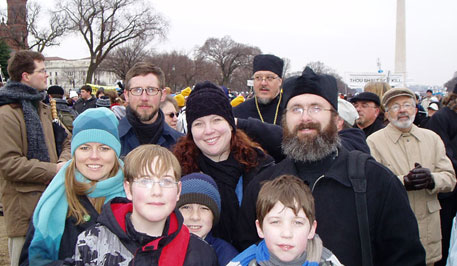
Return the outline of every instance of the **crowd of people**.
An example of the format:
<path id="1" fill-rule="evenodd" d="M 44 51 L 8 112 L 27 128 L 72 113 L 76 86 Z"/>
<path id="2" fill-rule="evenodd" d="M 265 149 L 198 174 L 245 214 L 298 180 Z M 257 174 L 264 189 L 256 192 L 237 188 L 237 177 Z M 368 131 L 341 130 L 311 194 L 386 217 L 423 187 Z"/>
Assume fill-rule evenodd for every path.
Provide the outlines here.
<path id="1" fill-rule="evenodd" d="M 283 79 L 284 61 L 275 55 L 263 54 L 253 57 L 254 94 L 247 100 L 212 82 L 203 81 L 174 94 L 166 85 L 165 72 L 149 62 L 138 62 L 127 72 L 121 93 L 85 85 L 65 97 L 66 91 L 58 85 L 48 87 L 45 59 L 41 53 L 23 50 L 15 53 L 9 60 L 8 69 L 10 79 L 0 90 L 0 183 L 11 265 L 317 265 L 457 265 L 457 229 L 454 221 L 457 210 L 456 176 L 457 160 L 457 86 L 442 100 L 428 90 L 424 98 L 407 88 L 392 88 L 385 82 L 368 83 L 362 92 L 349 99 L 339 94 L 334 76 L 316 73 L 308 67 L 299 75 Z"/>

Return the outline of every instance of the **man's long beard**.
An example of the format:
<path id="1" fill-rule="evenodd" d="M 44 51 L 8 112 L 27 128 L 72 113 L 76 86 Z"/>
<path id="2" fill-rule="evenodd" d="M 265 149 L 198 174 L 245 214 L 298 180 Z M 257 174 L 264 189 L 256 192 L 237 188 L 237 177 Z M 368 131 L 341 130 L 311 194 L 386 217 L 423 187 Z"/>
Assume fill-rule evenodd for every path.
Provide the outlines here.
<path id="1" fill-rule="evenodd" d="M 312 162 L 319 161 L 337 150 L 340 145 L 340 139 L 337 131 L 337 127 L 332 118 L 331 122 L 322 132 L 319 123 L 302 123 L 296 126 L 291 133 L 288 129 L 286 119 L 283 119 L 283 134 L 282 147 L 283 153 L 295 161 Z M 317 131 L 317 135 L 300 137 L 297 135 L 298 131 L 305 128 L 316 129 Z"/>

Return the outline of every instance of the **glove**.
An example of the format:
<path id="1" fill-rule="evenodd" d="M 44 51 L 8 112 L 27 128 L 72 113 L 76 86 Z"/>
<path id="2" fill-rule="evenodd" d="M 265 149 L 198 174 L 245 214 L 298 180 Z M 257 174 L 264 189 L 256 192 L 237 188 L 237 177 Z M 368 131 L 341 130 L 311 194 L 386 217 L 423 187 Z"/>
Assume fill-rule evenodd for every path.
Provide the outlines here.
<path id="1" fill-rule="evenodd" d="M 411 190 L 432 189 L 436 186 L 435 185 L 430 169 L 426 168 L 423 168 L 419 163 L 415 163 L 415 168 L 410 171 L 404 178 L 405 187 L 408 191 Z"/>

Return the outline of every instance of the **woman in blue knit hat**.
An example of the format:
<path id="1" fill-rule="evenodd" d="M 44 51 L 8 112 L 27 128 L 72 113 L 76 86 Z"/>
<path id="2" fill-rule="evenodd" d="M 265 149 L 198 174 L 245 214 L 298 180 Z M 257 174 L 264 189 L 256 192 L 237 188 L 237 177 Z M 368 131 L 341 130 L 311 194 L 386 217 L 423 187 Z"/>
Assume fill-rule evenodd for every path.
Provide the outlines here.
<path id="1" fill-rule="evenodd" d="M 239 208 L 242 202 L 243 192 L 251 180 L 260 172 L 273 165 L 274 161 L 272 157 L 264 153 L 260 145 L 252 141 L 243 131 L 236 128 L 235 121 L 229 99 L 220 87 L 207 81 L 196 85 L 188 97 L 186 104 L 187 135 L 179 140 L 175 146 L 174 153 L 180 162 L 184 174 L 195 172 L 202 172 L 212 177 L 218 186 L 221 199 L 221 210 L 219 223 L 215 225 L 212 230 L 213 235 L 223 239 L 236 247 L 239 240 L 237 226 Z"/>
<path id="2" fill-rule="evenodd" d="M 119 158 L 121 147 L 118 134 L 118 120 L 112 112 L 105 108 L 96 108 L 87 110 L 76 118 L 73 123 L 73 136 L 71 144 L 72 159 L 66 163 L 53 179 L 38 202 L 33 215 L 33 222 L 30 226 L 22 252 L 20 260 L 20 265 L 45 265 L 51 262 L 71 258 L 74 253 L 77 235 L 95 223 L 104 203 L 115 197 L 124 196 L 122 162 Z"/>

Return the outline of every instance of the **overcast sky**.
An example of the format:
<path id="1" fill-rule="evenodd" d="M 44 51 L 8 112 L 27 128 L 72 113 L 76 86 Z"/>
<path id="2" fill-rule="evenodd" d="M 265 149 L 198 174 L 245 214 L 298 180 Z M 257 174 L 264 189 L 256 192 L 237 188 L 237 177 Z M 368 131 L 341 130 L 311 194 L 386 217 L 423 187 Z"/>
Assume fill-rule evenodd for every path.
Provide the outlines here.
<path id="1" fill-rule="evenodd" d="M 208 0 L 176 1 L 172 0 L 153 0 L 153 6 L 171 23 L 167 39 L 155 45 L 157 52 L 176 50 L 188 52 L 204 43 L 207 38 L 229 35 L 234 41 L 259 47 L 264 52 L 291 59 L 291 71 L 301 71 L 308 62 L 321 61 L 344 77 L 349 72 L 376 72 L 378 57 L 385 72 L 394 70 L 395 42 L 396 0 L 285 0 L 281 1 L 235 0 L 226 1 Z M 457 0 L 406 0 L 406 38 L 408 82 L 430 85 L 441 85 L 452 78 L 457 69 Z M 61 47 L 45 49 L 45 55 L 72 58 L 88 56 L 86 45 L 82 40 L 72 37 L 62 42 Z M 2 0 L 2 6 L 6 6 L 6 0 Z"/>

